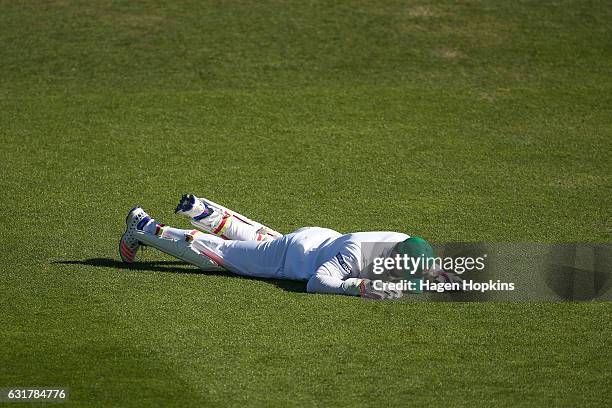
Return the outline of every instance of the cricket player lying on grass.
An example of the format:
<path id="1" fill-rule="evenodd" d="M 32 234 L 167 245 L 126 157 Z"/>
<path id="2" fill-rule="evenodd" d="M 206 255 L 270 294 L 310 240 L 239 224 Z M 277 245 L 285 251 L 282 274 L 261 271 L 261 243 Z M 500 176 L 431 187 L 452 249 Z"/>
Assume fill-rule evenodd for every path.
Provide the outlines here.
<path id="1" fill-rule="evenodd" d="M 357 232 L 343 235 L 330 229 L 315 227 L 300 228 L 292 233 L 284 235 L 209 200 L 190 195 L 183 195 L 174 213 L 187 216 L 198 230 L 190 230 L 173 228 L 157 222 L 140 207 L 133 208 L 128 214 L 126 220 L 127 227 L 120 241 L 119 250 L 123 262 L 133 263 L 139 246 L 150 246 L 203 269 L 220 266 L 236 274 L 252 277 L 297 280 L 307 281 L 307 291 L 313 293 L 356 295 L 375 299 L 401 297 L 401 291 L 377 289 L 371 280 L 364 276 L 366 267 L 374 257 L 389 256 L 396 254 L 407 254 L 415 257 L 432 254 L 431 246 L 424 239 L 394 232 Z M 453 281 L 459 278 L 450 272 L 435 271 L 423 271 L 425 278 L 443 282 Z M 382 248 L 377 254 L 362 254 L 362 243 L 383 243 Z"/>

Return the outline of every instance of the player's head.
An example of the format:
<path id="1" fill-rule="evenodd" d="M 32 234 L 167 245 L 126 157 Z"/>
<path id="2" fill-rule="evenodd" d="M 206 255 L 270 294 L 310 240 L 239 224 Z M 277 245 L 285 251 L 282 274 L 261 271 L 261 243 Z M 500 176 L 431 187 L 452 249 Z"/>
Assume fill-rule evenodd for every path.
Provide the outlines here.
<path id="1" fill-rule="evenodd" d="M 415 265 L 417 265 L 416 269 L 414 272 L 419 275 L 423 273 L 424 268 L 427 269 L 427 260 L 434 257 L 434 252 L 432 246 L 423 238 L 416 236 L 411 236 L 411 237 L 401 242 L 397 243 L 393 251 L 401 256 L 405 255 L 413 260 Z M 411 270 L 406 272 L 412 272 Z"/>

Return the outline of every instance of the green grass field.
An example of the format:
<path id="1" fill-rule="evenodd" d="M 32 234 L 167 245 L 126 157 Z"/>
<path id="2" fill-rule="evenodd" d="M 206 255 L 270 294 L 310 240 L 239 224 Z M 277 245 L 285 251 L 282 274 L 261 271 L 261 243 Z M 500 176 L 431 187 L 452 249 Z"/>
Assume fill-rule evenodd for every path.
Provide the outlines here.
<path id="1" fill-rule="evenodd" d="M 302 283 L 251 280 L 223 274 L 205 274 L 149 249 L 142 256 L 143 262 L 129 269 L 120 263 L 117 248 L 127 211 L 138 203 L 164 223 L 187 227 L 188 223 L 171 213 L 182 192 L 201 194 L 286 233 L 304 225 L 320 225 L 343 231 L 394 230 L 417 234 L 434 241 L 547 242 L 609 242 L 612 238 L 612 7 L 611 1 L 184 1 L 0 1 L 0 245 L 0 386 L 69 386 L 71 406 L 477 406 L 608 407 L 612 396 L 612 305 L 608 302 L 562 303 L 444 303 L 370 302 L 357 298 L 306 294 Z"/>

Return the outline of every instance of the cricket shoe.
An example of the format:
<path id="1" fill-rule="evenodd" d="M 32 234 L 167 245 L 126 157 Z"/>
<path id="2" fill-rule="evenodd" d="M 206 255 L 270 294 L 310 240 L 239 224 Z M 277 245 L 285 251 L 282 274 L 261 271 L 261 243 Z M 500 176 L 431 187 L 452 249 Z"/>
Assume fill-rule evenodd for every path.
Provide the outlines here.
<path id="1" fill-rule="evenodd" d="M 119 247 L 119 251 L 122 261 L 128 263 L 134 262 L 138 248 L 142 245 L 137 239 L 135 232 L 142 229 L 152 218 L 140 207 L 134 207 L 128 214 L 126 218 L 126 229 L 120 240 Z"/>
<path id="2" fill-rule="evenodd" d="M 179 203 L 175 210 L 176 214 L 184 215 L 191 218 L 196 221 L 199 221 L 211 215 L 214 211 L 214 209 L 206 204 L 204 201 L 192 194 L 184 194 L 181 198 Z"/>

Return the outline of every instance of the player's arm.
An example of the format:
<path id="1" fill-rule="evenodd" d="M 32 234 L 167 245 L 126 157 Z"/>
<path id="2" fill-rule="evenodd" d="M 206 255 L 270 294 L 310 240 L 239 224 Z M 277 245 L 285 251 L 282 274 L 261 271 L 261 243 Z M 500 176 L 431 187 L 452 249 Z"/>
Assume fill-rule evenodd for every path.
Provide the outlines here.
<path id="1" fill-rule="evenodd" d="M 307 291 L 312 293 L 338 294 L 359 296 L 379 299 L 384 298 L 395 297 L 392 294 L 376 290 L 373 285 L 372 281 L 352 276 L 359 276 L 360 267 L 360 251 L 358 247 L 349 247 L 342 251 L 319 267 L 315 273 L 308 282 L 307 287 Z"/>
<path id="2" fill-rule="evenodd" d="M 329 273 L 329 267 L 332 266 L 326 263 L 319 268 L 316 274 L 311 277 L 307 285 L 307 291 L 311 293 L 337 294 L 359 296 L 374 299 L 382 299 L 399 297 L 398 293 L 394 292 L 378 290 L 374 287 L 373 281 L 362 278 L 351 278 L 343 279 Z"/>
<path id="3" fill-rule="evenodd" d="M 359 291 L 355 292 L 354 284 L 358 279 L 351 279 L 347 284 L 346 281 L 353 275 L 357 275 L 360 265 L 360 249 L 357 245 L 353 244 L 348 246 L 320 266 L 308 282 L 307 287 L 307 291 L 313 293 L 343 294 L 352 295 L 359 295 Z"/>
<path id="4" fill-rule="evenodd" d="M 329 267 L 332 266 L 323 264 L 309 280 L 307 286 L 307 291 L 311 293 L 343 294 L 348 295 L 359 295 L 358 284 L 359 279 L 355 278 L 344 280 L 339 277 L 329 273 Z"/>

